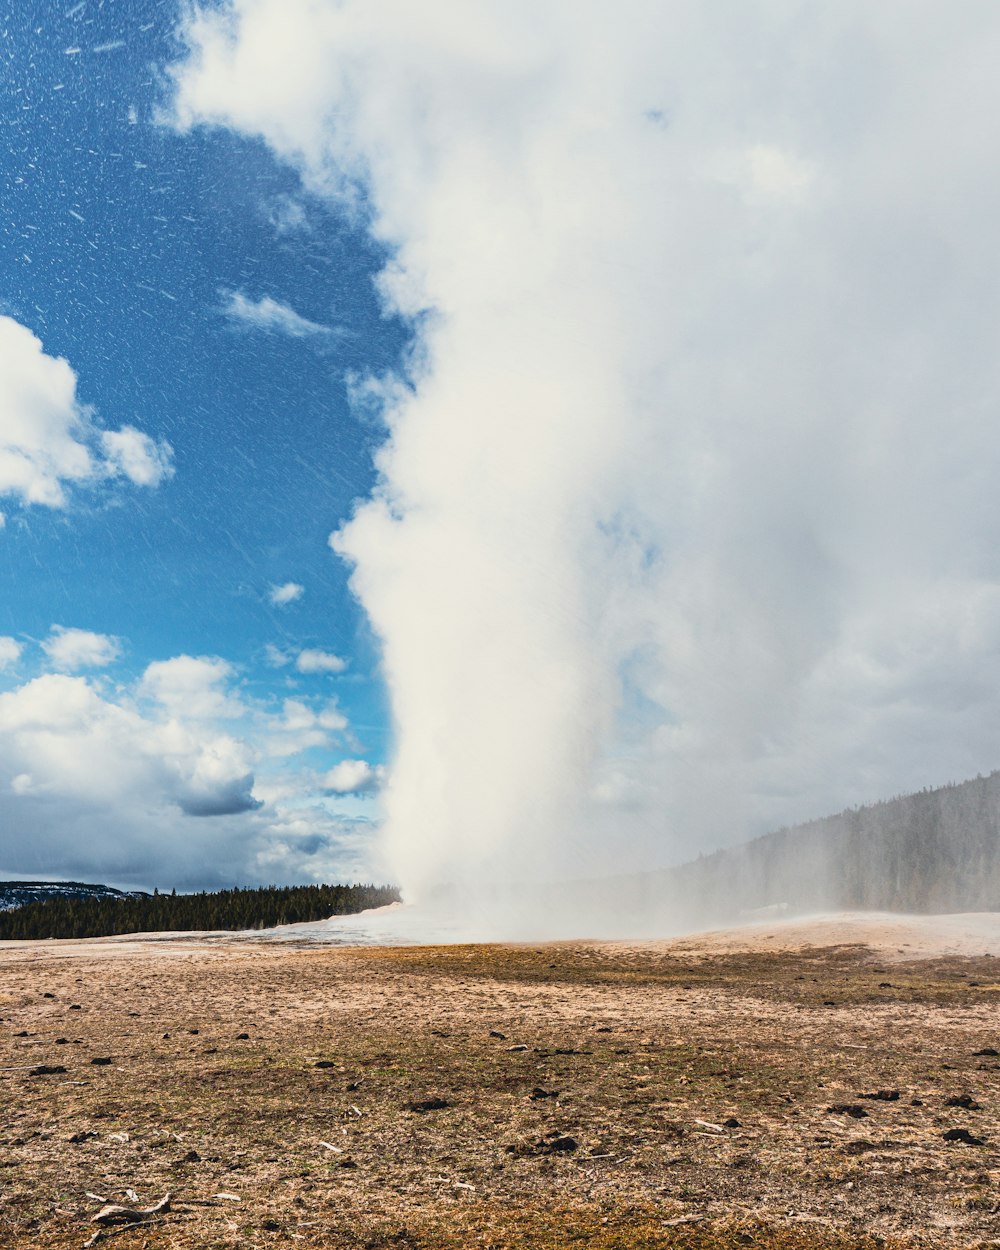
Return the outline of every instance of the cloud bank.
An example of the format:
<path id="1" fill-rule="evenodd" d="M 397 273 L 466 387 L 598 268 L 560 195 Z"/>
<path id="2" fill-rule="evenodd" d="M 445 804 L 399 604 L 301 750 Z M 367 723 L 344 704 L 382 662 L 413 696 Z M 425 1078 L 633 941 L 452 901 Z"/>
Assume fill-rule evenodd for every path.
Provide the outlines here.
<path id="1" fill-rule="evenodd" d="M 175 126 L 222 125 L 266 141 L 313 193 L 364 206 L 374 236 L 394 253 L 380 280 L 386 306 L 413 318 L 418 340 L 407 385 L 384 387 L 386 433 L 375 494 L 333 538 L 382 644 L 398 744 L 385 792 L 387 849 L 412 896 L 441 878 L 583 872 L 658 863 L 793 819 L 995 767 L 1000 635 L 998 276 L 1000 197 L 994 120 L 1000 107 L 1000 15 L 992 5 L 763 3 L 558 4 L 236 0 L 220 8 L 191 7 L 181 30 L 188 52 L 173 69 Z"/>
<path id="2" fill-rule="evenodd" d="M 40 649 L 45 662 L 64 671 L 44 671 L 0 693 L 0 825 L 18 834 L 0 853 L 0 875 L 54 875 L 180 888 L 295 880 L 370 877 L 373 870 L 368 821 L 342 815 L 323 795 L 322 778 L 308 753 L 324 764 L 342 748 L 348 722 L 332 700 L 285 699 L 280 708 L 245 696 L 236 669 L 219 656 L 178 656 L 149 664 L 136 679 L 113 685 L 105 677 L 76 675 L 72 670 L 100 665 L 119 654 L 118 640 L 74 628 L 56 629 Z M 0 665 L 31 662 L 15 639 L 0 639 Z"/>

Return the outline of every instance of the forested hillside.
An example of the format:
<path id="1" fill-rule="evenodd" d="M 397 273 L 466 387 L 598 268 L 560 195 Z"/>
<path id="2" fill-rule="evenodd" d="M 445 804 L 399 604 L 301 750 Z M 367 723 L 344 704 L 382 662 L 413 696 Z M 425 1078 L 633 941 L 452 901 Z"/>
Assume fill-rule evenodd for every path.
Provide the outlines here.
<path id="1" fill-rule="evenodd" d="M 145 896 L 55 897 L 0 912 L 0 939 L 82 938 L 141 932 L 260 929 L 282 924 L 320 920 L 333 915 L 352 914 L 399 900 L 399 893 L 394 887 L 369 885 L 313 885 L 293 887 L 268 887 L 187 894 L 158 894 Z"/>
<path id="2" fill-rule="evenodd" d="M 781 830 L 652 877 L 641 887 L 648 903 L 658 895 L 674 915 L 709 923 L 734 921 L 757 909 L 770 907 L 797 913 L 825 910 L 857 909 L 925 913 L 1000 910 L 1000 771 L 989 776 L 889 800 Z"/>

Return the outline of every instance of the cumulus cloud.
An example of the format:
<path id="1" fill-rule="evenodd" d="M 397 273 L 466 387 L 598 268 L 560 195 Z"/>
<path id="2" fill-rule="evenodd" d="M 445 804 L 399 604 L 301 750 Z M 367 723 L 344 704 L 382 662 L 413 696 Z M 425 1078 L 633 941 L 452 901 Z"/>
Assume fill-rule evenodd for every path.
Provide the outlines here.
<path id="1" fill-rule="evenodd" d="M 97 429 L 91 412 L 77 400 L 75 375 L 67 360 L 47 355 L 39 338 L 11 317 L 0 315 L 0 496 L 11 496 L 25 503 L 61 508 L 68 504 L 67 488 L 123 476 L 138 486 L 156 486 L 173 472 L 171 447 L 163 440 L 157 442 L 129 425 L 116 432 Z"/>
<path id="2" fill-rule="evenodd" d="M 26 791 L 108 806 L 155 797 L 175 803 L 184 811 L 200 814 L 245 811 L 258 805 L 251 795 L 253 776 L 248 749 L 230 736 L 196 730 L 179 722 L 146 717 L 132 707 L 108 700 L 86 678 L 48 673 L 0 696 L 0 765 L 12 775 L 15 793 Z"/>
<path id="3" fill-rule="evenodd" d="M 281 585 L 272 585 L 269 592 L 269 601 L 276 606 L 285 606 L 301 599 L 304 593 L 304 587 L 300 584 L 292 582 L 287 582 Z"/>
<path id="4" fill-rule="evenodd" d="M 348 722 L 334 700 L 329 701 L 317 710 L 301 699 L 286 699 L 283 704 L 281 718 L 269 724 L 268 753 L 273 758 L 287 757 L 315 747 L 329 746 L 331 735 L 338 735 L 347 728 Z"/>
<path id="5" fill-rule="evenodd" d="M 8 636 L 0 636 L 0 672 L 12 667 L 16 664 L 22 654 L 23 646 L 15 638 Z"/>
<path id="6" fill-rule="evenodd" d="M 182 655 L 163 661 L 155 661 L 147 667 L 139 684 L 140 694 L 156 702 L 170 715 L 200 720 L 239 717 L 245 713 L 244 705 L 228 691 L 227 684 L 233 673 L 232 665 L 218 657 L 194 657 Z"/>
<path id="7" fill-rule="evenodd" d="M 341 673 L 346 667 L 346 661 L 335 654 L 319 649 L 304 649 L 298 653 L 295 662 L 296 669 L 302 674 L 331 673 Z"/>
<path id="8" fill-rule="evenodd" d="M 104 454 L 106 471 L 111 474 L 124 476 L 138 486 L 154 487 L 173 475 L 172 449 L 163 441 L 158 442 L 131 426 L 126 425 L 117 431 L 101 431 L 100 444 Z"/>
<path id="9" fill-rule="evenodd" d="M 19 837 L 0 846 L 0 875 L 33 874 L 187 888 L 287 880 L 345 880 L 387 875 L 372 863 L 371 824 L 339 813 L 335 795 L 324 793 L 309 757 L 295 759 L 302 752 L 331 749 L 347 730 L 347 720 L 334 700 L 287 699 L 279 708 L 240 695 L 235 668 L 219 657 L 180 656 L 150 664 L 138 680 L 119 683 L 67 673 L 46 673 L 0 694 L 0 827 L 19 830 Z M 15 653 L 0 639 L 0 655 Z"/>
<path id="10" fill-rule="evenodd" d="M 74 671 L 84 668 L 106 667 L 121 656 L 121 641 L 115 637 L 81 629 L 53 625 L 50 636 L 40 644 L 51 665 L 62 671 Z"/>
<path id="11" fill-rule="evenodd" d="M 434 879 L 535 866 L 567 872 L 659 862 L 797 818 L 995 767 L 1000 515 L 996 509 L 1000 204 L 993 119 L 1000 108 L 1000 15 L 994 7 L 847 0 L 834 10 L 790 4 L 699 6 L 637 1 L 623 14 L 596 0 L 560 5 L 239 0 L 189 9 L 181 31 L 188 53 L 174 68 L 176 126 L 223 125 L 265 140 L 315 194 L 341 198 L 362 186 L 374 236 L 393 252 L 380 284 L 388 308 L 414 316 L 420 339 L 407 386 L 385 388 L 388 440 L 378 455 L 378 488 L 333 539 L 381 641 L 399 743 L 385 797 L 387 851 L 412 892 Z"/>
<path id="12" fill-rule="evenodd" d="M 294 338 L 332 334 L 331 328 L 312 321 L 302 316 L 289 306 L 266 296 L 254 300 L 240 291 L 229 291 L 226 295 L 223 313 L 231 323 L 251 329 L 281 334 Z"/>
<path id="13" fill-rule="evenodd" d="M 364 794 L 373 792 L 380 787 L 384 779 L 384 768 L 380 765 L 373 766 L 363 759 L 346 759 L 341 761 L 327 772 L 323 777 L 322 784 L 325 789 L 341 794 Z"/>

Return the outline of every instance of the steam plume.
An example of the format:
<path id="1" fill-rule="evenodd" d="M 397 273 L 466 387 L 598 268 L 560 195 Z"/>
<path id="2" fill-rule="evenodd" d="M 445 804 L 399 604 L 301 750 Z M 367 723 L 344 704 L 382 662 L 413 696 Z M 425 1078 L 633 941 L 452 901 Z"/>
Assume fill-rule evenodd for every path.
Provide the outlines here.
<path id="1" fill-rule="evenodd" d="M 189 53 L 176 68 L 175 124 L 223 124 L 264 138 L 318 192 L 355 200 L 396 255 L 381 279 L 386 300 L 421 327 L 411 386 L 383 381 L 387 427 L 376 492 L 331 539 L 382 642 L 399 743 L 384 795 L 386 852 L 412 896 L 435 881 L 550 872 L 581 874 L 651 865 L 787 821 L 994 766 L 1000 602 L 995 486 L 1000 455 L 998 322 L 1000 195 L 994 121 L 1000 107 L 1000 16 L 993 5 L 738 3 L 437 3 L 238 0 L 222 9 L 192 10 L 183 30 Z"/>

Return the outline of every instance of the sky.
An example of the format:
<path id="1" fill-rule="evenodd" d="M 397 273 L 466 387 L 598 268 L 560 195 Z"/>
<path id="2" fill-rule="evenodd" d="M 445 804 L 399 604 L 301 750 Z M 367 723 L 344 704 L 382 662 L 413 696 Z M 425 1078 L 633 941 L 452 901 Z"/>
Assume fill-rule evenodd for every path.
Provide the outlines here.
<path id="1" fill-rule="evenodd" d="M 363 203 L 349 211 L 307 194 L 260 142 L 221 132 L 182 136 L 155 119 L 169 97 L 163 70 L 178 54 L 176 5 L 7 5 L 0 21 L 0 96 L 3 120 L 0 255 L 0 676 L 0 875 L 72 876 L 182 887 L 349 876 L 371 868 L 372 787 L 387 747 L 388 717 L 372 638 L 327 544 L 328 533 L 372 483 L 371 451 L 381 435 L 350 394 L 359 374 L 396 368 L 410 336 L 406 324 L 383 309 L 372 282 L 386 256 L 365 231 Z"/>
<path id="2" fill-rule="evenodd" d="M 163 887 L 381 875 L 419 898 L 438 884 L 655 868 L 778 826 L 996 768 L 1000 714 L 999 164 L 1000 16 L 992 3 L 649 2 L 445 0 L 267 0 L 122 6 L 87 4 L 8 6 L 0 37 L 4 127 L 0 279 L 0 874 L 78 876 Z"/>

